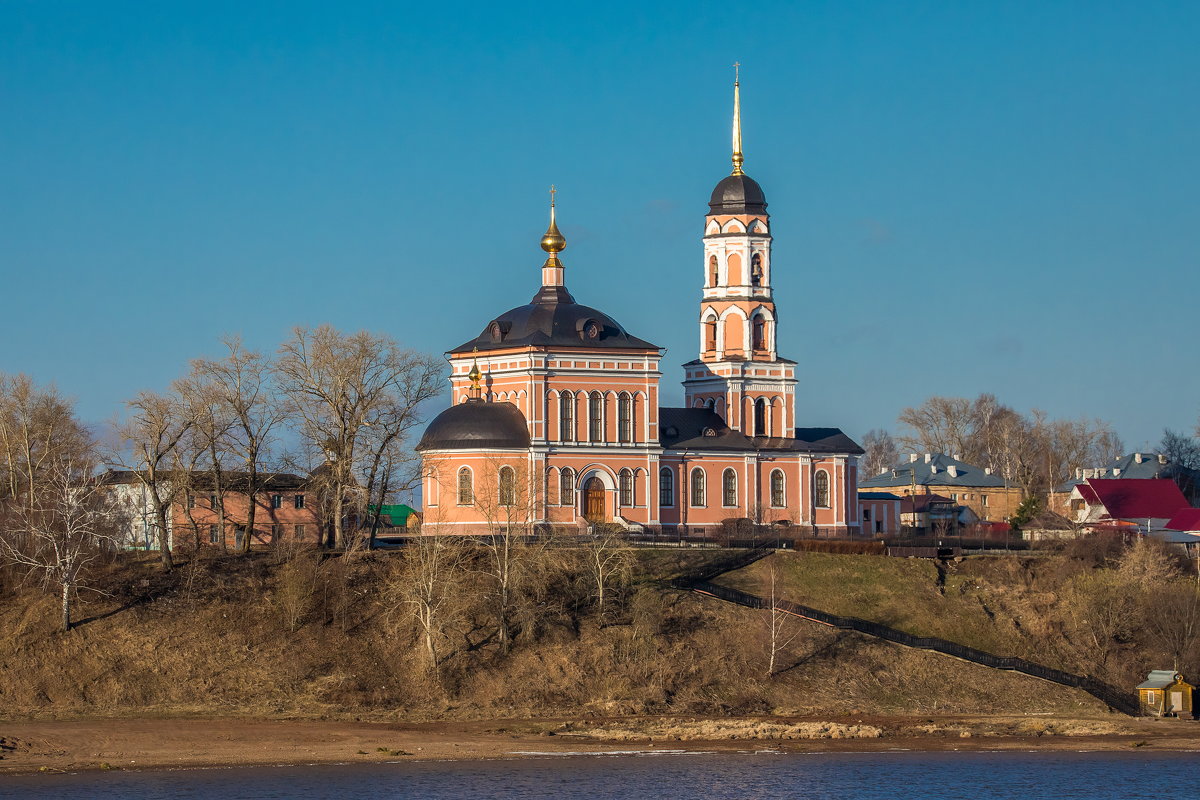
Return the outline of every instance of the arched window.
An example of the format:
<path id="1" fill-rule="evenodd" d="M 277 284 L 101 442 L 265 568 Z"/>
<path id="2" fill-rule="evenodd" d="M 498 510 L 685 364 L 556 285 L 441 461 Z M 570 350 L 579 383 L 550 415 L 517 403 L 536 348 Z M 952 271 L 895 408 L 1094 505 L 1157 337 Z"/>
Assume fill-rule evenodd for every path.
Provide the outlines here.
<path id="1" fill-rule="evenodd" d="M 781 508 L 786 506 L 785 476 L 781 470 L 776 469 L 771 472 L 770 479 L 770 494 L 772 507 Z"/>
<path id="2" fill-rule="evenodd" d="M 715 398 L 708 398 L 704 403 L 704 407 L 711 411 L 715 410 L 716 402 Z"/>
<path id="3" fill-rule="evenodd" d="M 719 282 L 719 273 L 717 257 L 715 255 L 710 257 L 709 264 L 709 287 L 716 287 Z"/>
<path id="4" fill-rule="evenodd" d="M 660 471 L 660 498 L 659 502 L 661 507 L 673 507 L 675 504 L 674 493 L 674 474 L 672 470 L 668 468 L 662 468 Z"/>
<path id="5" fill-rule="evenodd" d="M 515 474 L 513 469 L 508 466 L 502 466 L 499 471 L 499 489 L 498 493 L 499 497 L 499 504 L 502 506 L 511 506 L 515 505 Z"/>
<path id="6" fill-rule="evenodd" d="M 765 328 L 766 322 L 762 316 L 756 316 L 753 321 L 752 326 L 752 349 L 759 351 L 767 349 L 766 344 Z"/>
<path id="7" fill-rule="evenodd" d="M 560 396 L 559 404 L 560 433 L 559 439 L 565 442 L 574 441 L 575 437 L 575 397 L 573 392 L 563 392 Z"/>
<path id="8" fill-rule="evenodd" d="M 767 408 L 766 401 L 762 398 L 758 398 L 754 404 L 754 434 L 757 436 L 767 436 Z"/>
<path id="9" fill-rule="evenodd" d="M 457 494 L 457 503 L 460 505 L 473 505 L 473 476 L 471 471 L 468 467 L 463 467 L 458 471 Z"/>
<path id="10" fill-rule="evenodd" d="M 830 507 L 829 476 L 827 472 L 823 470 L 819 470 L 816 474 L 815 479 L 814 493 L 815 503 L 816 507 Z"/>
<path id="11" fill-rule="evenodd" d="M 565 468 L 560 472 L 559 487 L 560 503 L 563 505 L 569 505 L 573 506 L 575 502 L 575 479 L 573 471 L 569 468 Z"/>
<path id="12" fill-rule="evenodd" d="M 762 259 L 761 254 L 755 253 L 752 258 L 751 275 L 751 281 L 752 285 L 757 286 L 761 284 L 762 280 Z"/>
<path id="13" fill-rule="evenodd" d="M 634 477 L 632 471 L 626 468 L 621 470 L 618 477 L 619 497 L 619 504 L 623 507 L 633 507 L 635 503 L 634 490 Z"/>
<path id="14" fill-rule="evenodd" d="M 723 471 L 722 482 L 722 498 L 723 506 L 728 507 L 735 507 L 738 505 L 737 492 L 737 477 L 736 472 L 732 469 L 727 469 Z"/>
<path id="15" fill-rule="evenodd" d="M 618 399 L 618 433 L 620 442 L 633 442 L 633 414 L 632 399 L 630 395 L 626 393 L 622 393 Z"/>
<path id="16" fill-rule="evenodd" d="M 600 392 L 593 392 L 589 397 L 589 440 L 594 442 L 603 440 L 603 400 Z"/>
<path id="17" fill-rule="evenodd" d="M 696 468 L 691 472 L 690 501 L 690 505 L 694 507 L 702 507 L 706 505 L 705 491 L 706 485 L 704 469 Z"/>
<path id="18" fill-rule="evenodd" d="M 716 350 L 717 336 L 717 322 L 714 318 L 703 323 L 704 337 L 704 348 L 706 352 L 712 352 Z"/>

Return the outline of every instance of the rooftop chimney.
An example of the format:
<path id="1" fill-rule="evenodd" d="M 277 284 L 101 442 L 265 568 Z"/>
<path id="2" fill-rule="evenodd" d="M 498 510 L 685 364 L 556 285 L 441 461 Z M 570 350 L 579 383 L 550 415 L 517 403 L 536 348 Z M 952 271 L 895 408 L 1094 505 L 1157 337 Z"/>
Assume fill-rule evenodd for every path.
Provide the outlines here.
<path id="1" fill-rule="evenodd" d="M 1113 476 L 1115 477 L 1119 477 L 1120 475 L 1122 470 L 1119 468 L 1114 468 L 1113 471 Z"/>
<path id="2" fill-rule="evenodd" d="M 958 470 L 957 466 L 953 465 L 948 465 L 947 470 L 948 474 L 952 477 L 958 477 Z"/>
<path id="3" fill-rule="evenodd" d="M 992 473 L 992 468 L 990 467 L 986 467 L 984 471 L 986 476 L 987 475 L 991 475 Z"/>
<path id="4" fill-rule="evenodd" d="M 1139 464 L 1143 463 L 1144 458 L 1142 453 L 1134 453 L 1135 462 Z"/>
<path id="5" fill-rule="evenodd" d="M 1168 463 L 1168 459 L 1166 455 L 1159 453 L 1158 456 L 1158 461 L 1160 465 L 1165 465 Z"/>
<path id="6" fill-rule="evenodd" d="M 931 465 L 931 471 L 930 469 L 931 474 L 936 474 L 938 471 L 938 467 L 935 463 Z"/>
<path id="7" fill-rule="evenodd" d="M 932 454 L 930 453 L 925 453 L 924 455 L 924 459 L 925 463 L 931 463 L 932 461 Z"/>
<path id="8" fill-rule="evenodd" d="M 918 454 L 914 453 L 910 454 L 909 455 L 909 462 L 911 463 L 915 463 L 918 459 Z"/>

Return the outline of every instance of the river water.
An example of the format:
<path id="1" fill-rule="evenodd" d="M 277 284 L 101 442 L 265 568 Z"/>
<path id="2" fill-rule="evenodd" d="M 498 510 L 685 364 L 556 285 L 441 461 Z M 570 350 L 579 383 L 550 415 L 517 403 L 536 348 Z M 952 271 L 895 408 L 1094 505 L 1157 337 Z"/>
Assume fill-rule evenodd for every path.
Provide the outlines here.
<path id="1" fill-rule="evenodd" d="M 1197 755 L 1193 753 L 1135 753 L 848 753 L 745 755 L 729 754 L 689 754 L 642 756 L 556 756 L 504 761 L 414 762 L 392 764 L 93 773 L 19 776 L 0 776 L 0 798 L 72 800 L 207 800 L 332 798 L 336 800 L 474 798 L 558 798 L 684 800 L 795 798 L 809 800 L 942 800 L 974 798 L 1028 800 L 1042 798 L 1104 800 L 1141 798 L 1167 800 L 1200 797 L 1194 784 Z"/>

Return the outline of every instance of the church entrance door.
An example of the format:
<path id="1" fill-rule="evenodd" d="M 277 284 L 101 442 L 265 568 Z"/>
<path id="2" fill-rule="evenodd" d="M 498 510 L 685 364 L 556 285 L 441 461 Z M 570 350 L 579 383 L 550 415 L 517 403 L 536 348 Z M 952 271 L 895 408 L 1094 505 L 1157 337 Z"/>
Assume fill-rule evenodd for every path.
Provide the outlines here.
<path id="1" fill-rule="evenodd" d="M 597 477 L 593 476 L 587 480 L 584 486 L 584 516 L 590 522 L 604 522 L 605 490 L 603 482 Z"/>

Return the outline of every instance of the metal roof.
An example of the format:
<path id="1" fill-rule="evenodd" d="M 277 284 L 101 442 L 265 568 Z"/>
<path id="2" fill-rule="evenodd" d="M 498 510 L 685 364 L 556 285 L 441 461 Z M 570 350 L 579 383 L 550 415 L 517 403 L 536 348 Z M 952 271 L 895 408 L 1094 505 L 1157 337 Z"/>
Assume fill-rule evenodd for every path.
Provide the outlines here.
<path id="1" fill-rule="evenodd" d="M 916 461 L 907 459 L 883 473 L 860 481 L 859 487 L 866 489 L 912 486 L 937 486 L 983 488 L 1001 488 L 1005 486 L 1005 481 L 998 476 L 987 473 L 984 468 L 966 463 L 941 453 L 916 454 Z"/>

